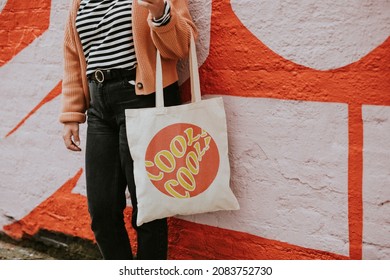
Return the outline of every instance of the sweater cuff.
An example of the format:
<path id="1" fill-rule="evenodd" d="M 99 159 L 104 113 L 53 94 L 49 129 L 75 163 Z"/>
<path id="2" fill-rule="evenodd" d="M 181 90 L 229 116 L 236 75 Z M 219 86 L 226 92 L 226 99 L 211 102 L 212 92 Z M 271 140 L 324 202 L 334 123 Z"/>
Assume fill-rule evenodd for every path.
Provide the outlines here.
<path id="1" fill-rule="evenodd" d="M 72 112 L 65 112 L 60 114 L 59 121 L 62 123 L 75 122 L 80 123 L 84 123 L 86 120 L 86 116 L 84 113 Z"/>
<path id="2" fill-rule="evenodd" d="M 158 19 L 152 18 L 152 21 L 153 25 L 157 27 L 165 25 L 169 22 L 170 18 L 171 18 L 170 11 L 171 10 L 170 5 L 168 1 L 165 1 L 165 5 L 164 12 L 163 16 Z"/>

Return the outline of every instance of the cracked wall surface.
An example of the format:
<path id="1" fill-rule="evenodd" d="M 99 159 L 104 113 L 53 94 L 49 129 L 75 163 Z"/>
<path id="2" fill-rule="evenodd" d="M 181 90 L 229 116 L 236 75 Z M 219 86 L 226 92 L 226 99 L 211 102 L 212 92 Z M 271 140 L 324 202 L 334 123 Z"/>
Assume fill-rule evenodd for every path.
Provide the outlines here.
<path id="1" fill-rule="evenodd" d="M 390 146 L 389 142 L 390 136 L 390 108 L 382 106 L 365 106 L 363 109 L 363 118 L 365 130 L 364 143 L 364 170 L 363 183 L 364 215 L 363 242 L 363 256 L 367 259 L 389 259 L 390 247 L 390 239 L 388 238 L 390 230 L 390 156 Z"/>

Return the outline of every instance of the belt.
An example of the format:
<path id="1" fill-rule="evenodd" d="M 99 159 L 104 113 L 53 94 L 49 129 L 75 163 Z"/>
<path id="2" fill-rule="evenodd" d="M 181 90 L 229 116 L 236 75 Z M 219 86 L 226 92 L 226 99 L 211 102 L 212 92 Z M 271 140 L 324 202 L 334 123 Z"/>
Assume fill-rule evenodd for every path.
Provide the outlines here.
<path id="1" fill-rule="evenodd" d="M 88 75 L 88 79 L 93 80 L 99 83 L 103 83 L 103 82 L 111 80 L 115 80 L 123 78 L 135 78 L 136 74 L 136 69 L 134 68 L 130 70 L 124 69 L 106 69 L 108 70 L 98 69 L 96 70 L 92 73 Z"/>

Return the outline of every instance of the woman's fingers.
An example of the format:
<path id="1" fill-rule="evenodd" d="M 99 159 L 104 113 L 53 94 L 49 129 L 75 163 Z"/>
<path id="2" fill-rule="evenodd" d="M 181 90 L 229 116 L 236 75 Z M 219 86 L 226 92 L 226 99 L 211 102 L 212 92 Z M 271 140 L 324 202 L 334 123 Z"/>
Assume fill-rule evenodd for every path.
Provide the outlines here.
<path id="1" fill-rule="evenodd" d="M 64 123 L 63 135 L 63 139 L 64 143 L 67 148 L 68 149 L 72 151 L 81 151 L 80 146 L 79 148 L 80 143 L 79 132 L 79 124 L 77 123 L 66 123 L 65 125 Z"/>

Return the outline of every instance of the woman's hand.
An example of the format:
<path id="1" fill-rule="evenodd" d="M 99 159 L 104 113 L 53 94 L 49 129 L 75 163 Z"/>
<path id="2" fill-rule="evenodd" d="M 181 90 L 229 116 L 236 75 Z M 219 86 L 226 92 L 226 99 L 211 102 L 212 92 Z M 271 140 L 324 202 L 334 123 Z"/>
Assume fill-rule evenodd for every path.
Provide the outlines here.
<path id="1" fill-rule="evenodd" d="M 138 0 L 138 4 L 148 9 L 154 19 L 158 19 L 162 17 L 164 15 L 164 11 L 165 5 L 164 0 Z"/>
<path id="2" fill-rule="evenodd" d="M 75 122 L 64 123 L 63 134 L 63 138 L 65 145 L 69 150 L 74 151 L 81 151 L 80 146 L 79 148 L 80 143 L 79 132 L 79 123 Z"/>

